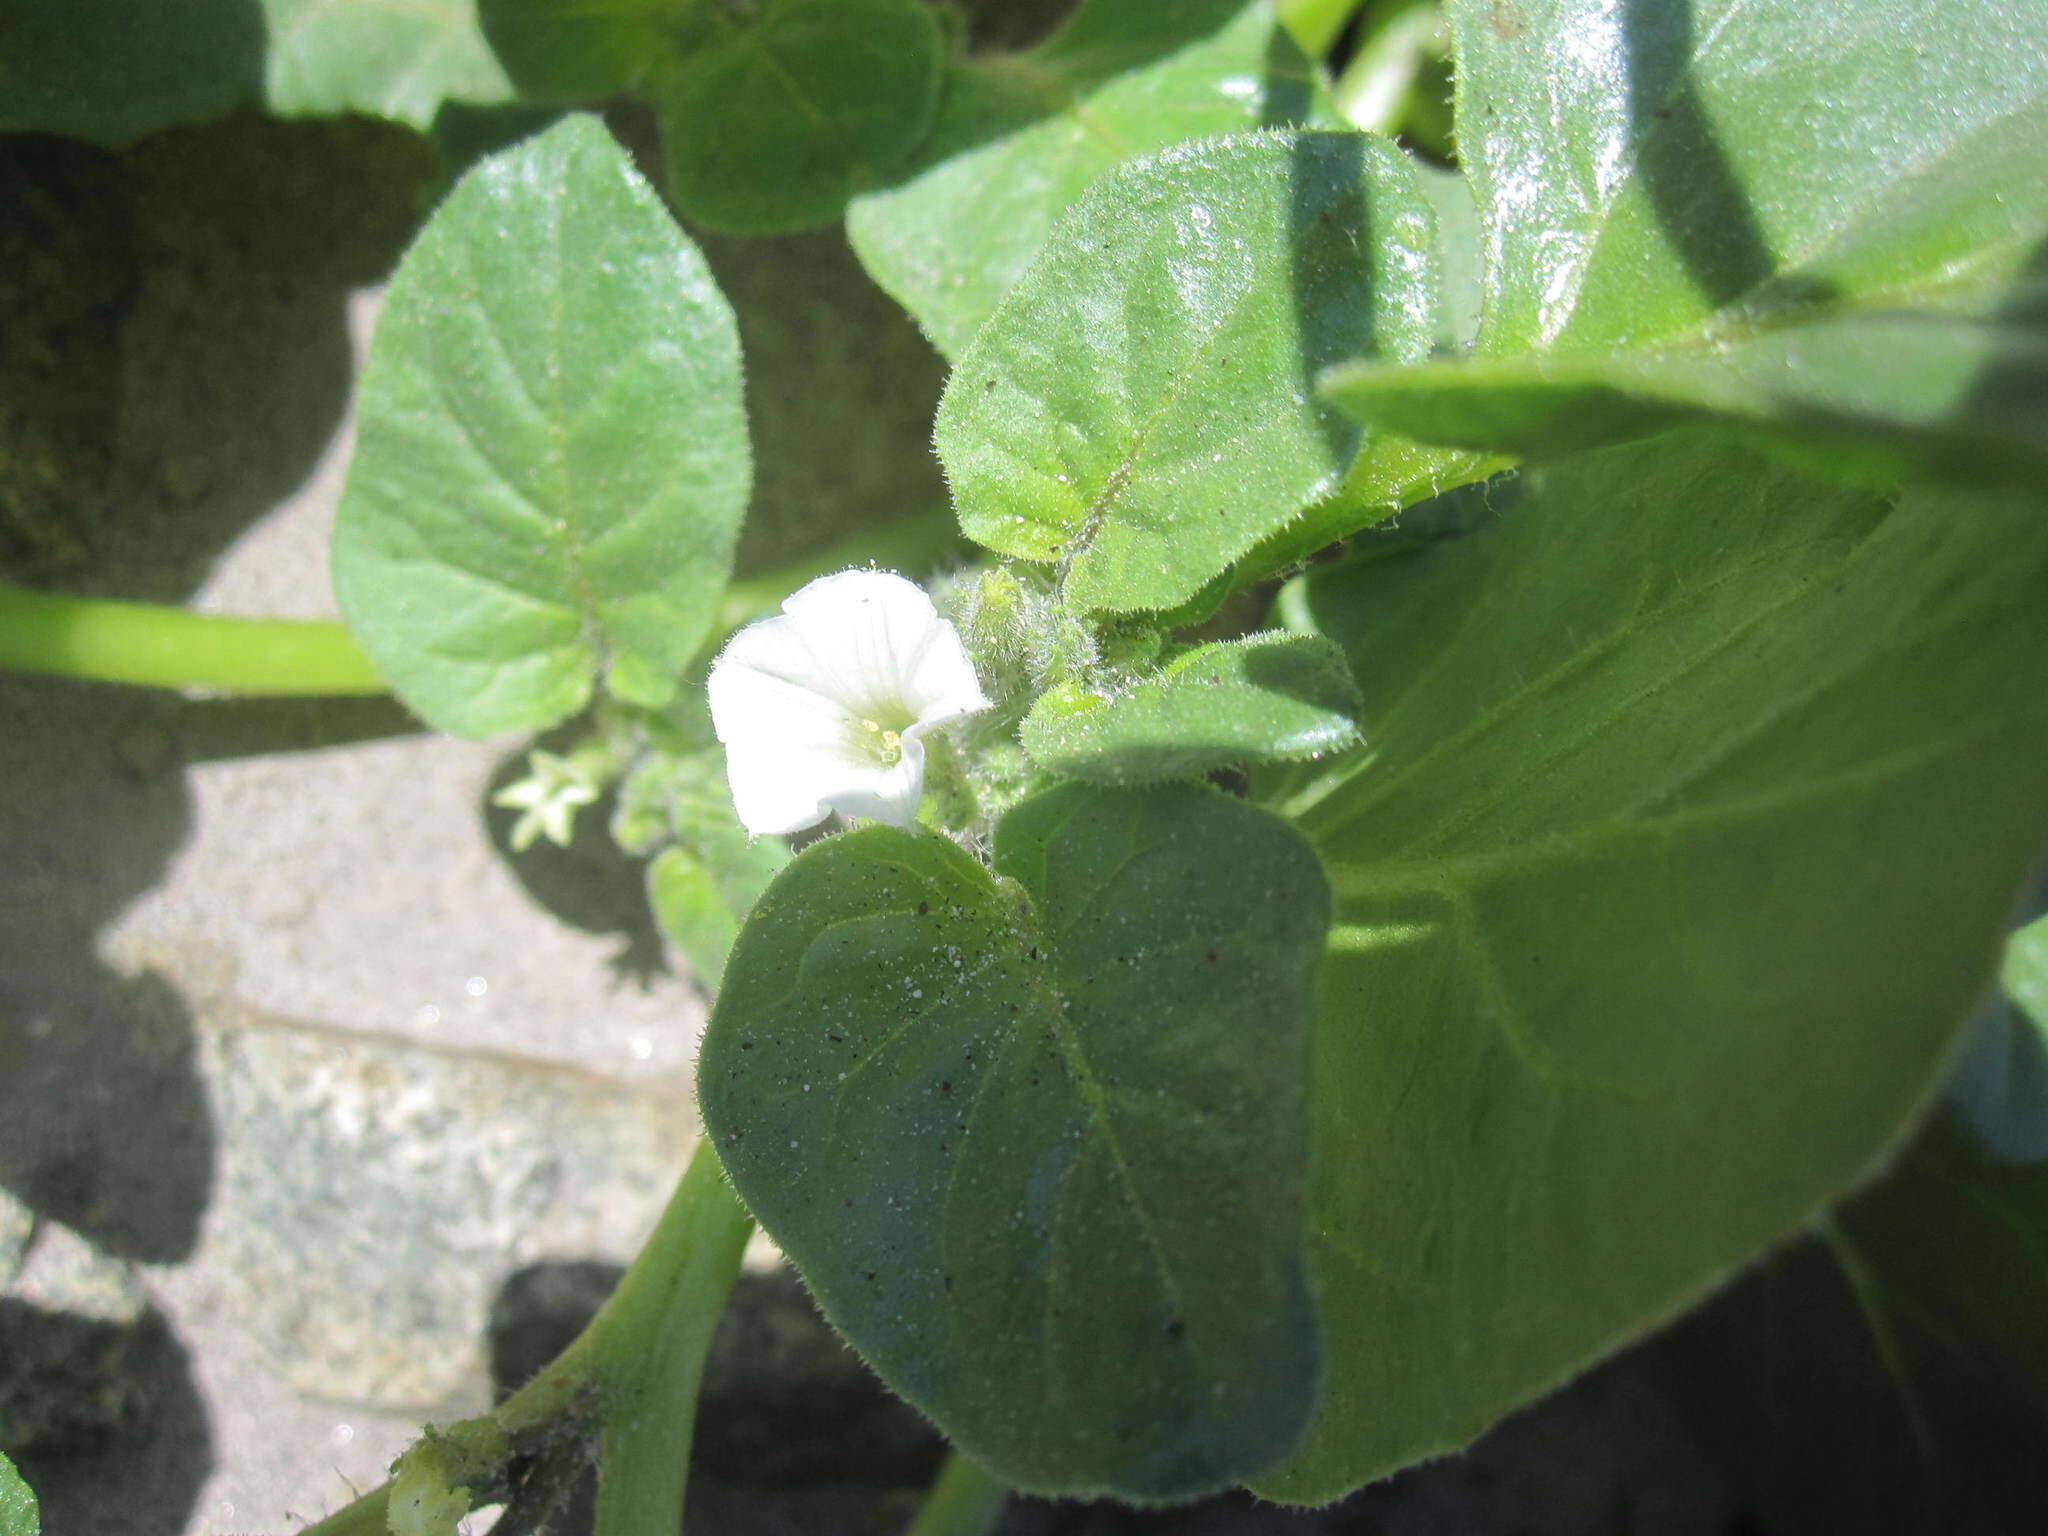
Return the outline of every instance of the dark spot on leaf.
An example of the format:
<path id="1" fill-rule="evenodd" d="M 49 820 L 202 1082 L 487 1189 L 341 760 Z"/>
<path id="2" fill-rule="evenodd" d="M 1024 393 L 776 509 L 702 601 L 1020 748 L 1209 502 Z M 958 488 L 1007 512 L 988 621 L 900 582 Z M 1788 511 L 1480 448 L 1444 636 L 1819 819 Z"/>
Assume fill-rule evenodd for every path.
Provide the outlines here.
<path id="1" fill-rule="evenodd" d="M 929 911 L 929 902 L 921 900 L 918 904 L 916 910 L 919 916 L 927 915 Z"/>
<path id="2" fill-rule="evenodd" d="M 833 1043 L 843 1043 L 843 1037 L 839 1035 L 828 1033 L 826 1038 Z"/>
<path id="3" fill-rule="evenodd" d="M 1167 1339 L 1177 1341 L 1185 1335 L 1186 1327 L 1184 1320 L 1176 1318 L 1168 1323 L 1165 1331 Z"/>
<path id="4" fill-rule="evenodd" d="M 949 1096 L 952 1090 L 952 1086 L 949 1080 L 942 1080 L 939 1086 L 941 1094 Z"/>
<path id="5" fill-rule="evenodd" d="M 753 1049 L 753 1043 L 749 1041 L 743 1041 L 740 1045 L 741 1051 L 747 1051 Z"/>

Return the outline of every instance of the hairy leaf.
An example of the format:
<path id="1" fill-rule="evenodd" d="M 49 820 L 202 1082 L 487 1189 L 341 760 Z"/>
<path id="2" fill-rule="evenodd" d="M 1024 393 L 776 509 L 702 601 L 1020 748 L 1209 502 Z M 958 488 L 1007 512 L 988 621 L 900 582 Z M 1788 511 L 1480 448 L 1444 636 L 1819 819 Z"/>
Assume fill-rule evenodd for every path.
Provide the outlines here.
<path id="1" fill-rule="evenodd" d="M 600 675 L 612 695 L 659 706 L 713 624 L 750 478 L 734 320 L 698 254 L 596 120 L 579 116 L 473 170 L 441 209 L 395 275 L 361 391 L 359 440 L 334 534 L 335 587 L 346 620 L 402 698 L 431 723 L 465 736 L 546 727 L 583 707 Z"/>
<path id="2" fill-rule="evenodd" d="M 38 1503 L 35 1496 L 6 1455 L 0 1452 L 0 1536 L 39 1536 L 40 1526 Z"/>
<path id="3" fill-rule="evenodd" d="M 1109 784 L 1133 784 L 1201 774 L 1247 763 L 1318 756 L 1350 746 L 1357 740 L 1358 693 L 1339 650 L 1317 636 L 1265 635 L 1193 648 L 1157 673 L 1111 695 L 1072 684 L 1052 690 L 1038 700 L 1022 725 L 1022 745 L 1037 763 L 1059 774 Z"/>
<path id="4" fill-rule="evenodd" d="M 1309 848 L 1277 819 L 1199 785 L 1116 792 L 1072 784 L 1022 803 L 997 830 L 994 877 L 943 836 L 872 826 L 812 845 L 777 878 L 740 935 L 705 1041 L 699 1080 L 707 1126 L 743 1198 L 797 1263 L 829 1317 L 895 1389 L 932 1416 L 960 1446 L 1020 1488 L 1155 1500 L 1190 1496 L 1237 1481 L 1293 1447 L 1316 1394 L 1316 1345 L 1300 1255 L 1308 1012 L 1327 891 Z"/>
<path id="5" fill-rule="evenodd" d="M 1431 212 L 1406 158 L 1389 144 L 1359 134 L 1259 133 L 1173 148 L 1114 171 L 1078 202 L 959 362 L 941 405 L 935 437 L 966 532 L 1000 553 L 1062 564 L 1066 598 L 1075 609 L 1170 609 L 1340 481 L 1361 444 L 1357 426 L 1309 391 L 1325 363 L 1360 351 L 1410 358 L 1426 352 L 1437 324 Z"/>
<path id="6" fill-rule="evenodd" d="M 1260 1486 L 1286 1498 L 1319 1500 L 1471 1438 L 1491 1420 L 1671 1315 L 1733 1267 L 1787 1234 L 1867 1169 L 1929 1092 L 1995 958 L 2012 902 L 2047 834 L 2048 522 L 2020 500 L 1923 494 L 1900 505 L 1807 480 L 1702 437 L 1561 460 L 1490 528 L 1317 573 L 1289 608 L 1344 644 L 1365 699 L 1366 750 L 1295 792 L 1288 803 L 1330 867 L 1337 908 L 1318 1021 L 1311 1247 L 1330 1374 L 1319 1424 L 1300 1457 Z"/>
<path id="7" fill-rule="evenodd" d="M 848 211 L 848 233 L 868 270 L 913 313 L 942 352 L 956 358 L 1042 246 L 1058 216 L 1102 174 L 1131 157 L 1189 139 L 1326 117 L 1311 67 L 1262 0 L 1087 0 L 1056 35 L 1028 51 L 961 60 L 946 75 L 938 122 L 898 184 L 862 195 Z"/>
<path id="8" fill-rule="evenodd" d="M 1836 0 L 1451 0 L 1457 42 L 1461 150 L 1483 207 L 1487 261 L 1482 361 L 1393 372 L 1374 360 L 1338 375 L 1338 397 L 1371 419 L 1430 440 L 1548 452 L 1707 416 L 1848 447 L 1856 473 L 1888 472 L 1917 457 L 1972 471 L 2039 473 L 2048 459 L 2048 428 L 2038 403 L 2048 391 L 2048 10 L 2030 0 L 1913 0 L 1879 9 Z"/>

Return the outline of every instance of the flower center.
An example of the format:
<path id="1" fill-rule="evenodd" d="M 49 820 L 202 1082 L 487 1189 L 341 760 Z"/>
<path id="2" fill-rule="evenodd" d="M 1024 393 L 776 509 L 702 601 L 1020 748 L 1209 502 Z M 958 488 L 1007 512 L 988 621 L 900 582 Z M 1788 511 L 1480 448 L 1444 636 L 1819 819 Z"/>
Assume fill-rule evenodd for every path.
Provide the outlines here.
<path id="1" fill-rule="evenodd" d="M 857 740 L 862 752 L 879 766 L 890 767 L 900 761 L 902 754 L 902 738 L 900 730 L 873 718 L 858 718 Z"/>

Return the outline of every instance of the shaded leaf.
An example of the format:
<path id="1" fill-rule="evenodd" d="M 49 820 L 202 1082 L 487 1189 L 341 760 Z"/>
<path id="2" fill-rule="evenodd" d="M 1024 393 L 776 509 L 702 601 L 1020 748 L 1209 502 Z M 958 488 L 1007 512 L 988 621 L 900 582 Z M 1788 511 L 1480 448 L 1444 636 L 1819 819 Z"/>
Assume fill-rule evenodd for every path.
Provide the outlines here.
<path id="1" fill-rule="evenodd" d="M 698 255 L 596 120 L 579 116 L 477 167 L 442 207 L 394 277 L 361 391 L 359 440 L 334 534 L 335 585 L 344 616 L 400 696 L 430 723 L 466 736 L 545 727 L 583 707 L 601 673 L 607 690 L 626 701 L 659 706 L 712 627 L 748 491 L 749 469 L 734 321 Z"/>
<path id="2" fill-rule="evenodd" d="M 1337 904 L 1318 1020 L 1311 1256 L 1330 1371 L 1320 1420 L 1303 1454 L 1260 1486 L 1291 1499 L 1322 1500 L 1476 1434 L 1490 1421 L 1669 1316 L 1719 1277 L 1792 1230 L 1866 1170 L 1932 1088 L 1993 960 L 2013 899 L 2047 834 L 2048 532 L 2036 506 L 1988 497 L 1918 495 L 1898 507 L 1736 454 L 1712 439 L 1671 437 L 1559 462 L 1493 527 L 1316 573 L 1286 608 L 1343 643 L 1363 692 L 1368 747 L 1287 800 L 1329 867 Z"/>
<path id="3" fill-rule="evenodd" d="M 874 185 L 910 154 L 932 125 L 938 101 L 942 41 L 931 10 L 917 0 L 767 0 L 744 9 L 706 0 L 679 17 L 672 58 L 653 69 L 645 88 L 661 113 L 670 193 L 688 214 L 718 228 L 758 233 L 800 228 L 836 219 L 850 195 Z"/>
<path id="4" fill-rule="evenodd" d="M 1002 554 L 1063 564 L 1065 597 L 1075 609 L 1170 609 L 1340 481 L 1361 443 L 1356 425 L 1310 393 L 1309 382 L 1327 361 L 1362 350 L 1403 358 L 1426 352 L 1436 325 L 1431 213 L 1406 158 L 1390 145 L 1358 134 L 1269 133 L 1181 146 L 1120 168 L 1082 197 L 960 361 L 941 404 L 935 438 L 966 532 Z"/>
<path id="5" fill-rule="evenodd" d="M 1133 784 L 1195 775 L 1252 762 L 1316 756 L 1350 746 L 1357 740 L 1358 693 L 1339 650 L 1318 636 L 1268 635 L 1195 647 L 1157 673 L 1111 695 L 1072 684 L 1053 689 L 1038 700 L 1022 725 L 1022 745 L 1037 763 L 1059 774 L 1109 784 Z"/>
<path id="6" fill-rule="evenodd" d="M 1373 362 L 1337 375 L 1338 397 L 1373 420 L 1426 439 L 1548 452 L 1709 416 L 1850 448 L 1853 473 L 1891 473 L 1917 457 L 1969 471 L 2037 474 L 2048 457 L 2048 428 L 2039 409 L 2048 378 L 2048 11 L 2028 0 L 1920 0 L 1880 10 L 1838 0 L 1627 0 L 1454 0 L 1463 159 L 1482 203 L 1487 238 L 1486 311 L 1478 362 L 1395 373 Z"/>
<path id="7" fill-rule="evenodd" d="M 1231 1484 L 1293 1446 L 1315 1395 L 1315 1336 L 1300 1260 L 1306 1009 L 1325 915 L 1325 884 L 1306 845 L 1278 820 L 1199 785 L 1117 793 L 1072 784 L 1022 803 L 996 832 L 995 878 L 943 836 L 872 826 L 812 845 L 777 878 L 740 935 L 706 1038 L 699 1080 L 707 1126 L 743 1198 L 799 1266 L 829 1317 L 889 1383 L 1007 1481 L 1027 1489 L 1167 1500 Z"/>
<path id="8" fill-rule="evenodd" d="M 1652 1347 L 1652 1366 L 1707 1450 L 1772 1531 L 1799 1536 L 1854 1530 L 1876 1536 L 2003 1536 L 2037 1527 L 2048 1492 L 2048 1466 L 2039 1455 L 2048 1416 L 2048 1165 L 2014 1166 L 1989 1157 L 1952 1124 L 1937 1118 L 1884 1179 L 1823 1223 L 1822 1232 L 1771 1258 Z"/>
<path id="9" fill-rule="evenodd" d="M 77 0 L 61 5 L 12 0 L 0 15 L 0 132 L 40 131 L 65 134 L 119 147 L 162 128 L 213 117 L 260 98 L 263 84 L 265 19 L 259 0 L 193 0 L 171 7 L 154 0 Z"/>
<path id="10" fill-rule="evenodd" d="M 965 59 L 949 68 L 936 124 L 898 184 L 858 197 L 848 212 L 848 232 L 868 270 L 913 313 L 942 352 L 956 358 L 1043 245 L 1057 217 L 1104 172 L 1135 156 L 1189 139 L 1328 117 L 1314 73 L 1263 0 L 1087 0 L 1052 38 L 1026 51 Z"/>

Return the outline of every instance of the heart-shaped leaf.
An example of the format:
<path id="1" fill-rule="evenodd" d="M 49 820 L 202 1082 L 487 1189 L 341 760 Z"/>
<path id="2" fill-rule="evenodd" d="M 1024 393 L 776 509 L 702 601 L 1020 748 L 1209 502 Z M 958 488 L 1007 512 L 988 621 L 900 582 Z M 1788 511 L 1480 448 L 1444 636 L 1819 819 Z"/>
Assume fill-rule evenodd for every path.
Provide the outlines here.
<path id="1" fill-rule="evenodd" d="M 1493 1419 L 1666 1319 L 1861 1178 L 1930 1093 L 1993 965 L 2013 902 L 2048 832 L 2048 521 L 2026 500 L 1922 493 L 1897 506 L 1738 454 L 1713 438 L 1669 438 L 1559 461 L 1489 528 L 1319 571 L 1287 607 L 1343 643 L 1364 696 L 1368 751 L 1310 779 L 1287 803 L 1328 864 L 1337 905 L 1317 1031 L 1311 1258 L 1330 1374 L 1317 1427 L 1299 1456 L 1260 1487 L 1315 1502 L 1470 1439 Z"/>
<path id="2" fill-rule="evenodd" d="M 547 727 L 583 707 L 598 679 L 625 701 L 660 706 L 713 625 L 748 493 L 750 472 L 734 319 L 697 252 L 595 118 L 577 117 L 473 169 L 435 216 L 394 277 L 360 393 L 358 442 L 336 526 L 333 576 L 344 617 L 399 695 L 427 721 L 465 736 Z"/>
<path id="3" fill-rule="evenodd" d="M 874 825 L 812 845 L 776 879 L 740 934 L 705 1041 L 699 1076 L 706 1123 L 741 1195 L 802 1270 L 828 1316 L 894 1388 L 931 1415 L 964 1449 L 1020 1488 L 1155 1500 L 1191 1496 L 1238 1481 L 1291 1449 L 1316 1395 L 1316 1342 L 1301 1258 L 1307 1012 L 1328 894 L 1312 853 L 1283 822 L 1201 785 L 1130 792 L 1069 785 L 1022 803 L 998 827 L 994 876 L 943 836 Z"/>

